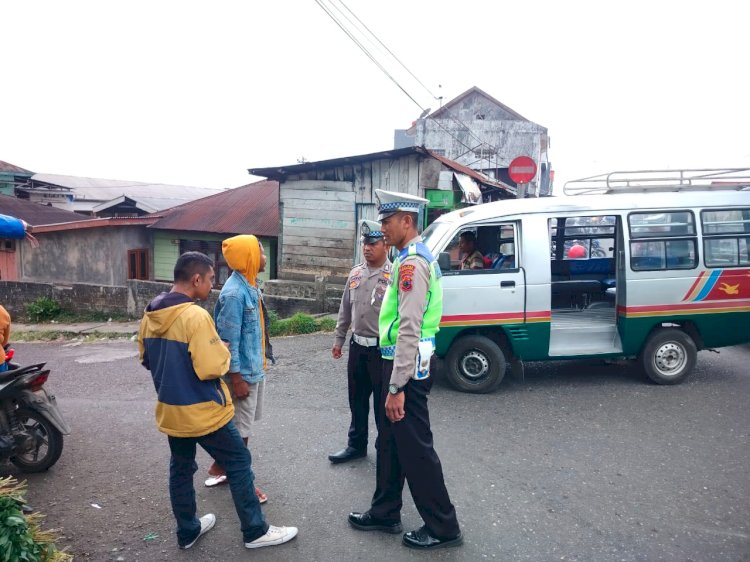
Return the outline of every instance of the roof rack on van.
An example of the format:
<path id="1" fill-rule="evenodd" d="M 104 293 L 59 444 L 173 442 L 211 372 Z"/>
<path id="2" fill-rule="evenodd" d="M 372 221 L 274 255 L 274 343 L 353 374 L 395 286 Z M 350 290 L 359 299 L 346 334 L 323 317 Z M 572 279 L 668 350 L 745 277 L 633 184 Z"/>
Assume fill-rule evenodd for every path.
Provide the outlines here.
<path id="1" fill-rule="evenodd" d="M 750 190 L 750 168 L 721 168 L 717 169 L 648 170 L 636 171 L 618 171 L 565 182 L 563 190 L 566 195 L 624 193 L 665 192 L 719 190 Z"/>

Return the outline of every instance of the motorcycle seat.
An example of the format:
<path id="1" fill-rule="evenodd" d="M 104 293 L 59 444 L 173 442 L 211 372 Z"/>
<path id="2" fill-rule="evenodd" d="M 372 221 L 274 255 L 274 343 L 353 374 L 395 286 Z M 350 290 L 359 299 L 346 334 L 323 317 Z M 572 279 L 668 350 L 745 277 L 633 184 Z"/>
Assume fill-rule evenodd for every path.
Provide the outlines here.
<path id="1" fill-rule="evenodd" d="M 40 363 L 38 364 L 30 365 L 25 367 L 17 368 L 6 371 L 0 373 L 0 384 L 11 380 L 19 376 L 30 373 L 36 371 L 41 371 L 45 365 L 45 363 Z"/>

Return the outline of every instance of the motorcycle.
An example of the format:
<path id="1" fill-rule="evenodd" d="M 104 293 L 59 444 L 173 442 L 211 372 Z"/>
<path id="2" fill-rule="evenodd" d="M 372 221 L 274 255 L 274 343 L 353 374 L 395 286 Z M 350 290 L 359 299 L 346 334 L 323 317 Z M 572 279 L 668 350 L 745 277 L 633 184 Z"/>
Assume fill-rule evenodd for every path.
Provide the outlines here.
<path id="1" fill-rule="evenodd" d="M 63 418 L 54 396 L 48 393 L 44 387 L 50 373 L 43 363 L 23 367 L 11 362 L 14 351 L 6 346 L 5 354 L 7 370 L 0 372 L 0 460 L 8 460 L 25 472 L 42 472 L 54 465 L 61 456 L 63 448 L 63 435 L 70 434 L 70 428 Z"/>

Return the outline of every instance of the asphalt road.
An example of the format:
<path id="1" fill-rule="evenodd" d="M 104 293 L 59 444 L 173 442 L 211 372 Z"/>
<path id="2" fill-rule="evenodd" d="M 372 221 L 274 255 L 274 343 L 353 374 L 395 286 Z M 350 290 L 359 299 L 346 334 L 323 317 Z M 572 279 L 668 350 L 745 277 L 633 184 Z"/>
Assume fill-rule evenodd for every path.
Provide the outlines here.
<path id="1" fill-rule="evenodd" d="M 431 553 L 430 560 L 654 560 L 705 561 L 750 560 L 750 406 L 750 347 L 723 349 L 720 355 L 701 352 L 696 372 L 682 386 L 652 386 L 630 367 L 581 361 L 528 365 L 524 382 L 506 380 L 493 395 L 463 395 L 436 381 L 430 405 L 436 444 L 465 536 L 463 547 Z M 177 551 L 167 489 L 168 448 L 165 437 L 155 429 L 153 415 L 154 392 L 149 374 L 137 362 L 134 342 L 18 344 L 16 357 L 23 362 L 48 361 L 53 370 L 48 383 L 73 429 L 59 463 L 45 474 L 29 475 L 29 502 L 48 515 L 47 526 L 63 528 L 63 542 L 79 560 L 114 561 L 213 560 L 425 560 L 426 555 L 405 549 L 397 536 L 355 531 L 346 522 L 348 511 L 367 509 L 374 485 L 374 455 L 347 465 L 331 466 L 325 456 L 344 445 L 348 421 L 344 360 L 331 360 L 329 334 L 275 339 L 280 364 L 270 370 L 265 416 L 252 447 L 257 482 L 270 497 L 264 510 L 270 523 L 299 526 L 299 537 L 286 545 L 251 552 L 244 549 L 228 487 L 207 490 L 201 483 L 209 458 L 201 452 L 196 484 L 200 512 L 216 512 L 218 525 L 190 551 Z M 402 517 L 406 531 L 422 525 L 407 490 Z"/>

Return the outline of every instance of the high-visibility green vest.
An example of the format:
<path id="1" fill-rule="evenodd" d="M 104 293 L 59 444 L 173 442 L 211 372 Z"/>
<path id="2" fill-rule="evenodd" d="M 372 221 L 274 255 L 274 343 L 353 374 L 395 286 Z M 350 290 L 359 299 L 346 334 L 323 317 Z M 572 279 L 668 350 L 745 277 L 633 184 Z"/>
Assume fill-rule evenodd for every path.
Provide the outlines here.
<path id="1" fill-rule="evenodd" d="M 442 276 L 439 266 L 427 247 L 420 242 L 406 247 L 393 262 L 391 283 L 387 288 L 380 311 L 379 320 L 380 349 L 382 357 L 390 360 L 394 359 L 400 320 L 398 306 L 398 292 L 400 281 L 400 275 L 399 271 L 401 264 L 406 257 L 415 255 L 426 260 L 430 268 L 429 288 L 426 296 L 427 306 L 422 320 L 421 331 L 421 339 L 431 339 L 434 347 L 434 338 L 439 329 L 439 325 L 442 314 Z"/>

